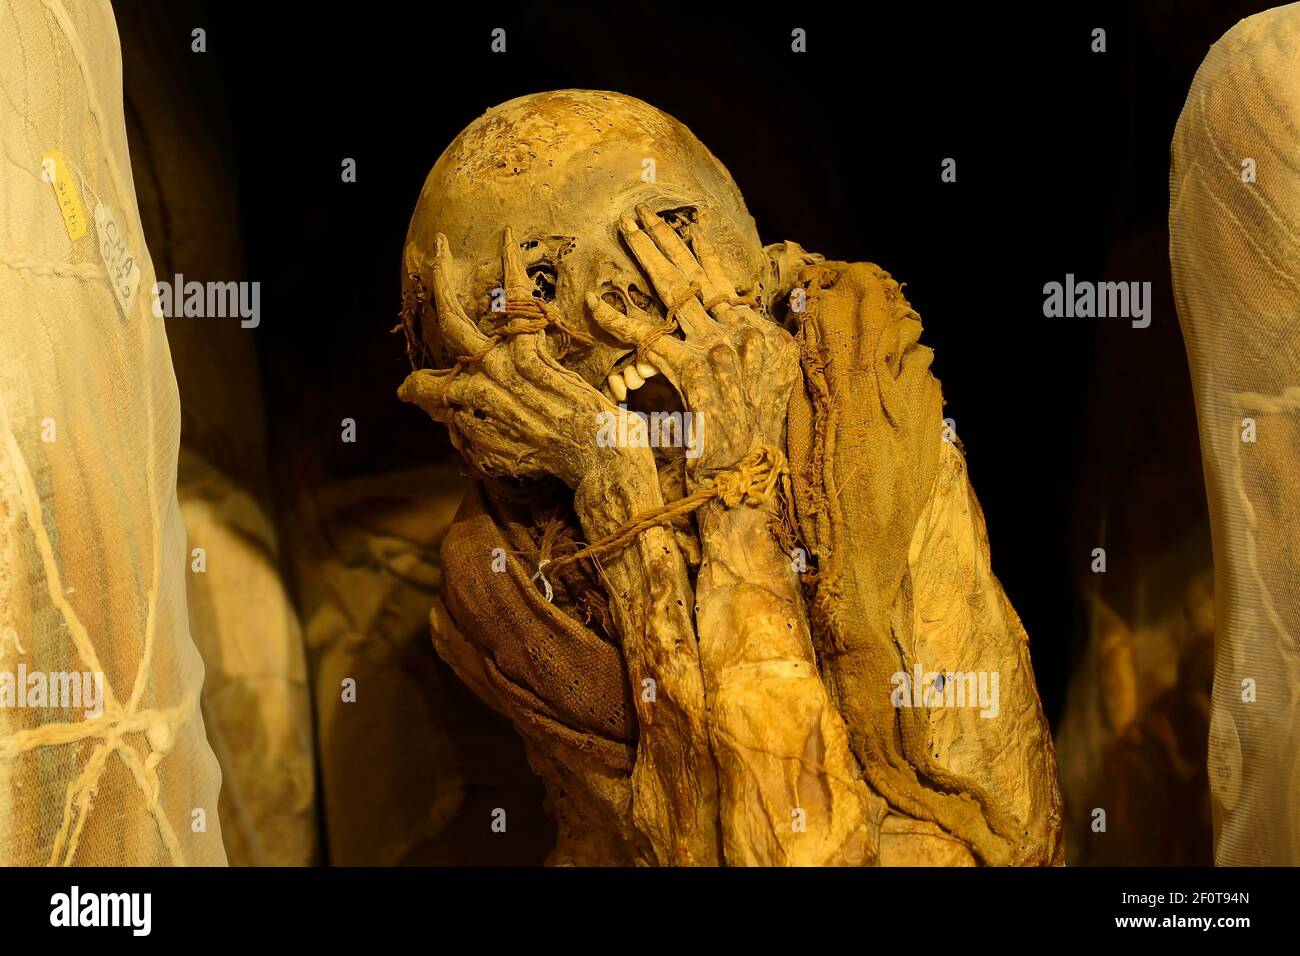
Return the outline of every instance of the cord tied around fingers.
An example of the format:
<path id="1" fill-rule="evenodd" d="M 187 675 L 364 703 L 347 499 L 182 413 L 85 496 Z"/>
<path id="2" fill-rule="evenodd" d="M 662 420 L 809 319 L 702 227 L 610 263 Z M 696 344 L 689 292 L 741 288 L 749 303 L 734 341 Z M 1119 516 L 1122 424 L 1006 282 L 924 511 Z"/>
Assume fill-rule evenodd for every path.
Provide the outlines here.
<path id="1" fill-rule="evenodd" d="M 642 363 L 655 364 L 650 361 L 648 353 L 651 347 L 660 337 L 673 334 L 679 328 L 676 318 L 670 318 L 669 320 L 658 326 L 645 336 L 637 345 L 635 353 L 635 360 Z"/>
<path id="2" fill-rule="evenodd" d="M 553 599 L 553 590 L 543 571 L 548 567 L 555 569 L 584 560 L 595 559 L 617 551 L 628 544 L 643 531 L 670 523 L 676 518 L 691 513 L 712 500 L 717 500 L 729 509 L 744 504 L 760 508 L 774 497 L 789 472 L 788 463 L 782 451 L 774 445 L 764 444 L 756 447 L 731 469 L 716 476 L 708 485 L 679 500 L 651 510 L 632 519 L 603 539 L 572 554 L 556 558 L 543 556 L 531 581 L 541 581 L 547 602 Z"/>
<path id="3" fill-rule="evenodd" d="M 576 345 L 585 348 L 595 344 L 595 340 L 584 331 L 567 323 L 550 304 L 534 298 L 507 298 L 505 307 L 506 323 L 488 333 L 488 341 L 474 353 L 458 356 L 452 369 L 453 376 L 465 367 L 479 363 L 495 348 L 508 339 L 521 334 L 544 332 L 548 327 L 556 329 L 559 349 L 558 357 L 563 359 Z"/>

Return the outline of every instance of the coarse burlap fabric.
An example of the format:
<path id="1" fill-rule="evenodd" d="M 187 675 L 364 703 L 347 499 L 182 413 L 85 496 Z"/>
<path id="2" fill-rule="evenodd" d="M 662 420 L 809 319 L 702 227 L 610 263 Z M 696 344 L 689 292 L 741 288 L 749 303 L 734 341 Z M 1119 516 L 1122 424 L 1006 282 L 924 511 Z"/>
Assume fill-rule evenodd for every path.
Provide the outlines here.
<path id="1" fill-rule="evenodd" d="M 0 672 L 103 673 L 103 715 L 89 718 L 82 708 L 0 707 L 0 864 L 225 864 L 217 800 L 221 777 L 199 716 L 203 666 L 188 631 L 186 594 L 187 546 L 176 495 L 179 424 L 178 394 L 162 319 L 152 315 L 150 290 L 155 279 L 137 211 L 123 118 L 121 57 L 109 3 L 14 0 L 0 8 L 0 650 Z M 70 238 L 50 183 L 42 178 L 42 155 L 53 147 L 63 153 L 88 218 L 99 205 L 112 218 L 141 275 L 125 310 L 112 292 L 93 221 L 82 238 Z"/>
<path id="2" fill-rule="evenodd" d="M 614 770 L 630 772 L 637 728 L 623 656 L 619 649 L 546 600 L 531 579 L 538 560 L 536 551 L 521 560 L 521 552 L 530 542 L 517 525 L 511 541 L 509 522 L 493 511 L 490 499 L 479 485 L 469 491 L 441 547 L 446 607 L 462 630 L 476 639 L 483 653 L 484 671 L 498 698 L 514 718 L 557 745 L 579 750 Z"/>
<path id="3" fill-rule="evenodd" d="M 964 457 L 944 435 L 940 384 L 930 371 L 932 351 L 919 343 L 922 324 L 894 279 L 874 264 L 827 263 L 804 268 L 799 283 L 807 292 L 807 310 L 798 323 L 805 381 L 790 405 L 788 445 L 800 531 L 818 565 L 809 613 L 824 678 L 847 724 L 850 743 L 869 785 L 903 816 L 933 824 L 985 864 L 1043 865 L 1061 862 L 1060 807 L 1053 748 L 1030 665 L 1027 636 L 991 568 L 983 515 L 967 478 Z M 993 674 L 998 678 L 997 707 L 899 706 L 891 694 L 897 674 L 913 675 L 917 670 L 953 675 L 986 675 L 990 702 Z M 891 862 L 886 844 L 881 862 Z M 934 857 L 928 846 L 918 856 Z"/>
<path id="4" fill-rule="evenodd" d="M 1216 643 L 1210 726 L 1209 771 L 1215 830 L 1215 860 L 1221 865 L 1293 865 L 1300 861 L 1300 826 L 1293 808 L 1300 799 L 1300 646 L 1300 480 L 1300 172 L 1300 4 L 1290 4 L 1243 20 L 1213 46 L 1196 74 L 1174 134 L 1170 180 L 1170 250 L 1176 301 L 1192 371 L 1214 544 Z"/>

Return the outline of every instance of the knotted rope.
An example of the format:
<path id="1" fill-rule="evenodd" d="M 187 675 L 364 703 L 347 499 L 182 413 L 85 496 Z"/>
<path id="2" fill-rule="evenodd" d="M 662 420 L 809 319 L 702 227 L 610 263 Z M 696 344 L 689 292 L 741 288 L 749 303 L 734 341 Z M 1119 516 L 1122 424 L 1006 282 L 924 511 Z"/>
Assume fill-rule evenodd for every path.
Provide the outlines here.
<path id="1" fill-rule="evenodd" d="M 479 363 L 496 347 L 511 337 L 522 334 L 543 332 L 549 327 L 556 329 L 559 348 L 559 358 L 563 358 L 576 344 L 586 348 L 595 344 L 595 340 L 584 331 L 569 324 L 561 317 L 553 306 L 534 298 L 507 298 L 505 305 L 506 323 L 488 333 L 488 341 L 473 354 L 458 356 L 452 369 L 453 376 L 463 368 Z"/>
<path id="2" fill-rule="evenodd" d="M 679 328 L 675 316 L 654 329 L 643 338 L 636 346 L 635 361 L 641 363 L 653 364 L 649 359 L 649 351 L 654 342 L 664 335 L 671 335 Z"/>
<path id="3" fill-rule="evenodd" d="M 703 295 L 699 282 L 694 280 L 679 301 L 669 307 L 667 320 L 649 333 L 637 344 L 635 357 L 638 362 L 649 362 L 648 353 L 654 342 L 661 337 L 675 333 L 679 327 L 677 313 L 698 296 Z M 711 314 L 713 309 L 724 302 L 736 307 L 743 306 L 758 308 L 759 302 L 756 295 L 741 296 L 725 292 L 721 292 L 702 302 L 704 310 Z"/>
<path id="4" fill-rule="evenodd" d="M 765 444 L 755 448 L 732 469 L 717 476 L 707 485 L 688 496 L 646 512 L 630 520 L 605 538 L 574 553 L 557 558 L 542 557 L 532 580 L 541 582 L 546 599 L 550 601 L 554 592 L 544 573 L 548 567 L 554 570 L 580 561 L 599 558 L 621 549 L 645 530 L 670 523 L 676 518 L 692 513 L 708 502 L 717 500 L 729 509 L 742 503 L 757 507 L 764 505 L 773 497 L 788 471 L 788 464 L 783 453 L 776 446 Z"/>

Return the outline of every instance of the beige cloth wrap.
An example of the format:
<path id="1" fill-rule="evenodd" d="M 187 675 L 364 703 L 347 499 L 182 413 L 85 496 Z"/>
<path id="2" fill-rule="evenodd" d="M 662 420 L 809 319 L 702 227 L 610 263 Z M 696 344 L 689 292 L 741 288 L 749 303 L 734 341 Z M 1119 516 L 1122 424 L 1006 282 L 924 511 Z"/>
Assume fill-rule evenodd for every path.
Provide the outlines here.
<path id="1" fill-rule="evenodd" d="M 943 438 L 941 389 L 929 369 L 933 353 L 919 343 L 922 324 L 891 277 L 874 265 L 830 263 L 809 267 L 800 277 L 809 305 L 799 326 L 806 386 L 791 402 L 788 443 L 800 529 L 819 566 L 810 613 L 824 678 L 848 725 L 851 744 L 871 787 L 909 822 L 898 829 L 916 833 L 915 821 L 928 822 L 986 864 L 1040 865 L 1061 862 L 1060 803 L 1052 743 L 1034 682 L 1024 629 L 991 570 L 983 517 L 956 446 Z M 982 673 L 998 676 L 998 707 L 895 707 L 894 674 L 913 675 L 918 664 L 924 673 Z M 882 864 L 891 861 L 891 825 L 884 827 Z M 922 858 L 949 853 L 937 845 L 917 852 Z"/>
<path id="2" fill-rule="evenodd" d="M 1209 771 L 1215 830 L 1215 859 L 1221 865 L 1293 865 L 1300 862 L 1300 823 L 1293 809 L 1300 800 L 1300 645 L 1300 303 L 1300 4 L 1290 4 L 1243 20 L 1214 45 L 1196 74 L 1174 134 L 1170 180 L 1171 260 L 1177 306 L 1192 369 L 1214 543 L 1216 643 L 1210 726 Z"/>
<path id="3" fill-rule="evenodd" d="M 104 686 L 104 715 L 89 718 L 83 709 L 0 708 L 0 865 L 225 864 L 218 810 L 219 771 L 199 716 L 203 666 L 189 634 L 186 597 L 187 547 L 175 489 L 181 411 L 162 318 L 152 315 L 150 290 L 155 277 L 137 211 L 123 120 L 121 58 L 109 3 L 14 0 L 0 8 L 0 395 L 0 672 L 101 672 Z M 52 147 L 63 153 L 88 218 L 99 203 L 111 215 L 141 275 L 125 312 L 110 287 L 92 219 L 84 237 L 70 238 L 50 183 L 42 180 L 42 155 Z"/>

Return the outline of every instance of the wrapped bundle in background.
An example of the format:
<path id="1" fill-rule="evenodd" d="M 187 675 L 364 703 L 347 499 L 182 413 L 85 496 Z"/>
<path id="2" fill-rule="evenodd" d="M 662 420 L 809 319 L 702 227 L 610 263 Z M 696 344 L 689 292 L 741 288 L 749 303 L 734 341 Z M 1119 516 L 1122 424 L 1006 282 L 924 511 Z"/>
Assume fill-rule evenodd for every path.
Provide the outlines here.
<path id="1" fill-rule="evenodd" d="M 436 659 L 428 635 L 428 609 L 442 579 L 438 549 L 465 487 L 453 468 L 436 466 L 346 478 L 318 473 L 317 449 L 302 441 L 294 448 L 296 472 L 304 478 L 290 518 L 299 601 L 313 676 L 325 829 L 331 865 L 485 865 L 520 861 L 519 842 L 539 845 L 523 862 L 536 862 L 548 836 L 539 793 L 524 768 L 518 745 Z M 507 839 L 492 831 L 492 811 L 499 807 L 507 811 Z"/>
<path id="2" fill-rule="evenodd" d="M 1214 45 L 1194 79 L 1172 145 L 1170 220 L 1172 273 L 1195 388 L 1215 551 L 1216 653 L 1210 724 L 1209 775 L 1215 826 L 1215 859 L 1220 865 L 1300 863 L 1300 827 L 1291 809 L 1300 797 L 1296 729 L 1300 711 L 1300 563 L 1296 531 L 1300 519 L 1300 235 L 1300 4 L 1292 4 L 1243 20 Z"/>
<path id="3" fill-rule="evenodd" d="M 206 666 L 202 704 L 208 736 L 223 771 L 220 807 L 227 853 L 231 865 L 307 865 L 315 861 L 317 843 L 312 716 L 301 627 L 282 573 L 267 460 L 266 434 L 256 343 L 259 329 L 234 316 L 178 316 L 167 318 L 167 335 L 181 396 L 181 445 L 177 493 L 191 548 L 203 548 L 204 569 L 187 573 L 190 630 Z M 231 135 L 211 86 L 216 81 L 208 59 L 190 52 L 189 25 L 203 21 L 193 3 L 125 4 L 117 11 L 126 77 L 126 116 L 142 220 L 161 282 L 229 282 L 244 278 L 236 183 L 218 158 Z"/>
<path id="4" fill-rule="evenodd" d="M 1162 319 L 1139 331 L 1123 323 L 1099 323 L 1096 353 L 1107 357 L 1091 369 L 1084 422 L 1085 441 L 1076 470 L 1070 553 L 1075 556 L 1074 588 L 1079 621 L 1065 705 L 1054 728 L 1062 789 L 1068 865 L 1209 866 L 1213 861 L 1213 836 L 1206 762 L 1214 649 L 1212 548 L 1191 379 L 1173 305 L 1173 287 L 1153 282 L 1153 314 Z M 1104 275 L 1159 275 L 1168 269 L 1168 234 L 1150 229 L 1111 252 Z M 1099 565 L 1092 550 L 1103 547 L 1110 566 Z M 1203 48 L 1187 58 L 1199 61 Z"/>
<path id="5" fill-rule="evenodd" d="M 108 3 L 14 0 L 0 12 L 0 209 L 0 677 L 40 673 L 67 686 L 71 677 L 102 675 L 100 707 L 5 703 L 0 709 L 0 864 L 222 864 L 226 861 L 217 806 L 220 772 L 204 734 L 199 705 L 204 669 L 186 623 L 186 541 L 175 491 L 180 418 L 177 389 L 162 319 L 152 315 L 150 290 L 155 279 L 137 211 L 123 119 L 119 41 Z"/>

